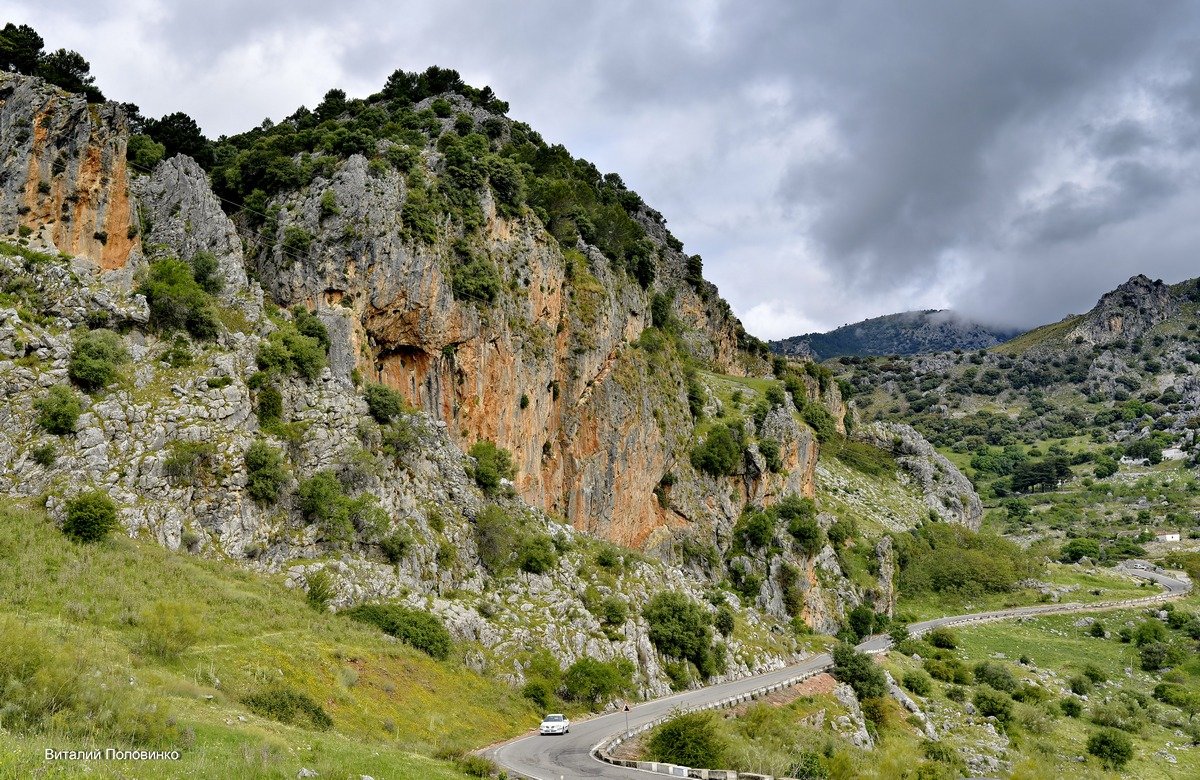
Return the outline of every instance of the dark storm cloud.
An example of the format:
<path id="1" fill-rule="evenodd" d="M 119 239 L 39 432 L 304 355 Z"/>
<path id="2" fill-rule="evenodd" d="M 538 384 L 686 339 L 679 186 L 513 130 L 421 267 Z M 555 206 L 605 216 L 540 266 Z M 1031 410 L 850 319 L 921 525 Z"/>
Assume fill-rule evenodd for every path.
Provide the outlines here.
<path id="1" fill-rule="evenodd" d="M 1032 325 L 1090 305 L 1103 291 L 1138 272 L 1174 280 L 1194 274 L 1200 128 L 1200 12 L 1183 2 L 988 2 L 693 1 L 659 2 L 389 2 L 373 0 L 262 2 L 141 0 L 55 3 L 0 2 L 6 17 L 31 22 L 53 46 L 75 47 L 89 57 L 106 92 L 156 114 L 185 109 L 212 134 L 234 132 L 314 103 L 333 85 L 360 96 L 377 90 L 391 70 L 456 67 L 470 83 L 489 84 L 512 105 L 511 114 L 606 170 L 615 170 L 658 209 L 757 335 L 779 337 L 900 310 L 951 306 L 998 323 Z"/>

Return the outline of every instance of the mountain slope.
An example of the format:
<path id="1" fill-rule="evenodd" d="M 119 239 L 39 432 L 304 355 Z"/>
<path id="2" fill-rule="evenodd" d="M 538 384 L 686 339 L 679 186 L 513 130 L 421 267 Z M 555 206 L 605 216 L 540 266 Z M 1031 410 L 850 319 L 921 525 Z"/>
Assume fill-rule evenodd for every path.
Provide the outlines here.
<path id="1" fill-rule="evenodd" d="M 956 349 L 973 350 L 995 346 L 1015 336 L 1019 331 L 992 327 L 968 320 L 949 310 L 925 310 L 886 315 L 843 326 L 825 333 L 811 333 L 770 342 L 771 350 L 778 354 L 814 358 L 820 360 L 843 356 L 886 355 L 906 355 L 950 351 Z"/>
<path id="2" fill-rule="evenodd" d="M 1094 538 L 1098 551 L 1115 556 L 1138 554 L 1131 539 L 1153 540 L 1153 529 L 1193 526 L 1192 516 L 1200 507 L 1193 494 L 1200 453 L 1197 431 L 1200 419 L 1200 279 L 1169 285 L 1137 275 L 1102 297 L 1091 311 L 1033 330 L 987 352 L 888 358 L 841 358 L 830 365 L 854 393 L 854 403 L 863 418 L 908 421 L 966 470 L 987 502 L 1004 507 L 1003 522 L 1008 529 L 1057 543 L 1064 535 Z"/>
<path id="3" fill-rule="evenodd" d="M 586 710 L 620 696 L 652 695 L 778 665 L 844 628 L 851 613 L 890 613 L 895 601 L 893 548 L 883 534 L 935 517 L 977 526 L 969 495 L 905 476 L 882 447 L 850 440 L 840 384 L 814 362 L 776 359 L 744 330 L 658 215 L 620 182 L 505 117 L 498 101 L 439 70 L 395 75 L 378 95 L 352 101 L 332 91 L 318 108 L 216 143 L 193 139 L 198 161 L 129 130 L 131 118 L 120 105 L 94 105 L 34 78 L 0 73 L 0 298 L 0 492 L 45 507 L 52 524 L 70 532 L 80 512 L 110 505 L 116 531 L 157 542 L 179 556 L 203 556 L 281 579 L 324 610 L 381 603 L 446 630 L 465 667 L 522 690 L 540 706 Z M 653 630 L 664 603 L 693 621 L 686 658 Z M 241 662 L 281 670 L 284 681 L 302 682 L 305 664 L 272 646 Z M 947 474 L 918 446 L 897 454 L 902 469 Z"/>

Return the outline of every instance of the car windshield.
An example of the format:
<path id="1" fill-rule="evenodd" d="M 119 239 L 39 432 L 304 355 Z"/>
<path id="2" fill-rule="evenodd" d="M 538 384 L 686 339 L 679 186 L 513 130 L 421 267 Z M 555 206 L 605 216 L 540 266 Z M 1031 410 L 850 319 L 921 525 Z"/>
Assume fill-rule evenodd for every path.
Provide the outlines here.
<path id="1" fill-rule="evenodd" d="M 562 715 L 554 714 L 545 717 L 544 722 L 559 722 L 564 719 Z"/>

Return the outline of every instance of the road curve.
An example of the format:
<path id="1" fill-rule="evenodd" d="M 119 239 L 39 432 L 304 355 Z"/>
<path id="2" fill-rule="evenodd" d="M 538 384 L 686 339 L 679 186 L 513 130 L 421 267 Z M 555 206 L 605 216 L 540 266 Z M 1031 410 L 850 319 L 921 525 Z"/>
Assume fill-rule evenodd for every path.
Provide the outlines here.
<path id="1" fill-rule="evenodd" d="M 563 736 L 525 736 L 489 749 L 485 754 L 513 776 L 541 780 L 584 780 L 590 778 L 610 778 L 614 780 L 646 780 L 650 775 L 643 771 L 604 763 L 592 756 L 593 748 L 613 735 L 651 723 L 669 714 L 672 710 L 705 707 L 729 698 L 754 692 L 823 670 L 832 664 L 830 654 L 822 653 L 805 659 L 793 665 L 766 673 L 681 693 L 632 706 L 629 712 L 615 712 L 572 724 L 570 733 Z M 1175 579 L 1151 567 L 1140 569 L 1127 564 L 1116 568 L 1122 573 L 1155 582 L 1165 589 L 1155 596 L 1113 602 L 1054 604 L 1015 608 L 985 613 L 946 617 L 910 624 L 910 633 L 921 634 L 938 627 L 962 625 L 1046 614 L 1090 612 L 1131 607 L 1183 596 L 1191 590 L 1192 583 Z M 868 653 L 884 652 L 891 644 L 886 634 L 868 638 L 857 647 Z"/>

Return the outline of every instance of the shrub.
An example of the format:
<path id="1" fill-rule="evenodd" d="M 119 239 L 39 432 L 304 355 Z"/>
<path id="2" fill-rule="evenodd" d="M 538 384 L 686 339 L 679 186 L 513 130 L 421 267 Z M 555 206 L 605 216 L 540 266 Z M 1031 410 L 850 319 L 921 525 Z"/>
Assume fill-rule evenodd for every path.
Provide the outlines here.
<path id="1" fill-rule="evenodd" d="M 332 720 L 317 701 L 304 692 L 294 690 L 281 684 L 273 684 L 246 696 L 241 701 L 255 714 L 286 724 L 293 724 L 300 718 L 306 719 L 312 728 L 323 731 L 331 728 L 333 724 Z"/>
<path id="2" fill-rule="evenodd" d="M 142 611 L 139 625 L 142 635 L 140 646 L 141 651 L 162 659 L 176 659 L 194 644 L 198 638 L 200 622 L 191 606 L 182 603 L 158 601 Z"/>
<path id="3" fill-rule="evenodd" d="M 164 474 L 172 480 L 185 485 L 194 485 L 198 480 L 211 473 L 216 453 L 216 446 L 209 442 L 191 442 L 173 441 L 168 446 L 168 455 L 163 466 Z"/>
<path id="4" fill-rule="evenodd" d="M 281 421 L 283 413 L 283 400 L 282 395 L 278 388 L 273 384 L 268 383 L 258 391 L 257 414 L 261 425 L 270 425 Z"/>
<path id="5" fill-rule="evenodd" d="M 684 594 L 676 592 L 663 592 L 656 595 L 643 610 L 643 616 L 647 621 L 649 638 L 658 651 L 667 657 L 691 661 L 706 678 L 715 672 L 715 660 L 712 655 L 711 636 L 708 613 Z"/>
<path id="6" fill-rule="evenodd" d="M 1060 549 L 1059 560 L 1066 563 L 1074 563 L 1086 557 L 1095 560 L 1099 560 L 1101 556 L 1100 546 L 1097 540 L 1084 537 L 1079 537 L 1069 541 Z"/>
<path id="7" fill-rule="evenodd" d="M 832 672 L 835 679 L 851 686 L 860 699 L 886 696 L 888 692 L 886 678 L 882 669 L 874 663 L 870 656 L 857 651 L 853 646 L 843 643 L 836 646 L 833 651 L 834 666 Z"/>
<path id="8" fill-rule="evenodd" d="M 78 542 L 89 543 L 101 540 L 112 530 L 118 526 L 116 506 L 106 493 L 98 491 L 89 491 L 67 501 L 63 531 L 66 536 Z"/>
<path id="9" fill-rule="evenodd" d="M 726 604 L 722 604 L 717 610 L 713 623 L 716 629 L 724 636 L 728 636 L 732 634 L 735 628 L 735 616 L 733 610 Z"/>
<path id="10" fill-rule="evenodd" d="M 31 453 L 31 459 L 37 464 L 43 467 L 50 467 L 55 461 L 57 457 L 57 448 L 52 442 L 48 442 L 34 448 Z"/>
<path id="11" fill-rule="evenodd" d="M 152 262 L 147 276 L 137 290 L 146 297 L 150 312 L 150 322 L 153 327 L 161 331 L 185 330 L 198 339 L 213 339 L 218 333 L 218 320 L 209 294 L 197 279 L 195 267 L 172 257 Z M 217 286 L 215 257 L 209 262 L 211 255 L 200 258 L 202 279 L 211 287 Z"/>
<path id="12" fill-rule="evenodd" d="M 973 672 L 977 682 L 988 685 L 994 689 L 1010 694 L 1017 689 L 1018 684 L 1016 679 L 1008 668 L 1000 663 L 989 661 L 982 661 L 975 666 Z"/>
<path id="13" fill-rule="evenodd" d="M 490 778 L 496 773 L 496 764 L 486 757 L 474 754 L 466 754 L 454 760 L 456 768 L 469 777 Z"/>
<path id="14" fill-rule="evenodd" d="M 1103 729 L 1093 733 L 1087 740 L 1087 751 L 1098 758 L 1105 767 L 1114 770 L 1119 770 L 1133 758 L 1133 744 L 1129 737 L 1120 731 L 1113 729 Z"/>
<path id="15" fill-rule="evenodd" d="M 628 620 L 628 608 L 625 601 L 615 596 L 610 596 L 603 599 L 598 606 L 596 612 L 602 623 L 607 626 L 617 626 L 622 625 Z"/>
<path id="16" fill-rule="evenodd" d="M 119 366 L 128 361 L 128 354 L 120 337 L 114 332 L 104 329 L 97 329 L 84 334 L 75 341 L 68 366 L 68 377 L 85 390 L 91 392 L 106 386 L 116 379 Z"/>
<path id="17" fill-rule="evenodd" d="M 399 418 L 381 430 L 382 436 L 381 449 L 386 454 L 398 465 L 402 463 L 406 455 L 413 451 L 419 443 L 419 437 L 417 429 L 407 419 Z"/>
<path id="18" fill-rule="evenodd" d="M 277 327 L 259 347 L 257 354 L 257 365 L 264 371 L 286 374 L 295 373 L 311 381 L 319 377 L 326 364 L 326 351 L 329 345 L 329 338 L 324 326 L 319 319 L 298 306 L 293 312 L 293 321 L 277 322 Z"/>
<path id="19" fill-rule="evenodd" d="M 646 743 L 647 753 L 652 759 L 690 767 L 720 767 L 726 764 L 727 742 L 721 731 L 719 722 L 712 712 L 704 711 L 681 714 L 654 729 Z"/>
<path id="20" fill-rule="evenodd" d="M 759 450 L 763 457 L 768 470 L 773 473 L 781 473 L 783 470 L 783 462 L 781 456 L 781 447 L 778 441 L 771 439 L 761 439 L 758 443 Z"/>
<path id="21" fill-rule="evenodd" d="M 1064 698 L 1059 701 L 1058 705 L 1063 714 L 1069 717 L 1076 718 L 1080 717 L 1083 709 L 1082 704 L 1077 698 Z"/>
<path id="22" fill-rule="evenodd" d="M 554 699 L 554 686 L 548 681 L 541 679 L 531 679 L 522 687 L 521 692 L 523 696 L 531 701 L 541 709 L 546 710 L 550 709 Z"/>
<path id="23" fill-rule="evenodd" d="M 276 502 L 280 492 L 287 479 L 287 474 L 282 456 L 278 450 L 262 440 L 254 442 L 246 451 L 244 458 L 247 474 L 247 491 L 253 499 L 261 503 L 270 504 Z"/>
<path id="24" fill-rule="evenodd" d="M 988 717 L 995 717 L 997 721 L 1003 725 L 1007 725 L 1013 718 L 1014 701 L 1007 694 L 988 687 L 982 687 L 977 690 L 973 699 L 974 705 L 981 714 Z"/>
<path id="25" fill-rule="evenodd" d="M 451 635 L 440 618 L 432 613 L 395 604 L 365 604 L 346 610 L 342 613 L 354 620 L 372 625 L 438 660 L 447 660 L 453 647 Z"/>
<path id="26" fill-rule="evenodd" d="M 390 564 L 397 564 L 404 556 L 412 544 L 412 538 L 410 534 L 402 530 L 398 530 L 381 539 L 379 543 L 382 551 Z"/>
<path id="27" fill-rule="evenodd" d="M 831 544 L 836 548 L 842 547 L 846 541 L 857 536 L 858 532 L 857 523 L 853 518 L 839 518 L 830 526 L 827 532 L 828 538 Z"/>
<path id="28" fill-rule="evenodd" d="M 34 405 L 38 413 L 37 422 L 43 429 L 52 434 L 63 435 L 74 433 L 81 411 L 81 407 L 77 394 L 69 387 L 62 384 L 51 387 L 47 396 L 36 401 Z"/>
<path id="29" fill-rule="evenodd" d="M 1089 663 L 1084 666 L 1082 670 L 1082 674 L 1094 683 L 1098 684 L 1107 681 L 1108 677 L 1104 671 L 1094 664 Z"/>
<path id="30" fill-rule="evenodd" d="M 1077 695 L 1082 696 L 1090 694 L 1094 687 L 1093 681 L 1082 675 L 1074 675 L 1068 682 L 1068 686 L 1072 692 Z"/>
<path id="31" fill-rule="evenodd" d="M 968 685 L 974 683 L 972 671 L 960 661 L 954 658 L 943 659 L 933 658 L 926 658 L 922 663 L 924 669 L 934 678 L 949 683 L 954 683 L 960 685 Z"/>
<path id="32" fill-rule="evenodd" d="M 1139 660 L 1141 668 L 1145 671 L 1154 672 L 1176 665 L 1181 661 L 1184 655 L 1180 649 L 1164 642 L 1153 642 L 1139 647 Z"/>
<path id="33" fill-rule="evenodd" d="M 939 627 L 928 632 L 924 637 L 927 642 L 936 648 L 952 650 L 957 648 L 957 636 L 951 629 L 943 627 Z"/>
<path id="34" fill-rule="evenodd" d="M 405 406 L 403 398 L 399 393 L 381 384 L 368 384 L 365 391 L 365 396 L 369 412 L 376 421 L 382 424 L 388 423 L 394 418 L 404 411 Z"/>
<path id="35" fill-rule="evenodd" d="M 193 278 L 205 293 L 212 295 L 218 294 L 224 288 L 224 281 L 219 275 L 219 264 L 216 256 L 209 252 L 202 251 L 196 253 L 191 260 Z"/>
<path id="36" fill-rule="evenodd" d="M 734 540 L 744 548 L 757 547 L 764 547 L 770 543 L 774 535 L 774 522 L 772 517 L 766 513 L 757 511 L 747 511 L 742 514 L 735 525 L 733 532 Z"/>
<path id="37" fill-rule="evenodd" d="M 490 573 L 499 575 L 515 563 L 521 531 L 515 520 L 501 507 L 489 504 L 477 516 L 475 522 L 475 539 L 481 562 Z"/>
<path id="38" fill-rule="evenodd" d="M 319 612 L 325 612 L 336 594 L 333 580 L 325 569 L 319 569 L 305 576 L 306 584 L 306 601 L 310 607 Z"/>
<path id="39" fill-rule="evenodd" d="M 1133 643 L 1139 647 L 1153 643 L 1160 643 L 1166 641 L 1168 637 L 1166 626 L 1160 621 L 1154 618 L 1151 618 L 1137 625 L 1134 630 L 1133 635 Z"/>
<path id="40" fill-rule="evenodd" d="M 621 692 L 628 689 L 632 681 L 633 665 L 626 659 L 619 659 L 609 662 L 602 662 L 589 657 L 584 657 L 573 663 L 566 671 L 563 677 L 564 690 L 568 699 L 586 704 L 593 707 Z"/>
<path id="41" fill-rule="evenodd" d="M 691 455 L 691 463 L 697 470 L 715 477 L 734 475 L 742 460 L 742 449 L 736 437 L 726 425 L 719 425 L 712 428 L 704 440 L 693 448 Z"/>
<path id="42" fill-rule="evenodd" d="M 468 454 L 476 461 L 473 471 L 474 478 L 478 486 L 488 495 L 494 494 L 499 488 L 501 479 L 512 479 L 515 475 L 515 467 L 512 461 L 511 454 L 506 450 L 497 446 L 494 442 L 485 439 L 477 442 L 471 447 Z"/>
<path id="43" fill-rule="evenodd" d="M 503 287 L 501 278 L 495 264 L 491 260 L 480 258 L 473 258 L 465 263 L 461 262 L 454 264 L 451 275 L 451 286 L 454 297 L 490 304 L 495 302 Z"/>
<path id="44" fill-rule="evenodd" d="M 557 566 L 558 560 L 557 552 L 552 539 L 544 534 L 538 534 L 525 539 L 520 546 L 518 554 L 518 567 L 523 571 L 535 574 L 544 574 Z"/>
<path id="45" fill-rule="evenodd" d="M 870 606 L 863 603 L 853 608 L 847 616 L 847 627 L 855 636 L 857 642 L 870 636 L 875 626 L 877 616 Z"/>
<path id="46" fill-rule="evenodd" d="M 927 696 L 931 691 L 933 686 L 931 678 L 926 672 L 919 670 L 910 670 L 903 675 L 903 686 L 915 694 L 922 696 Z"/>

